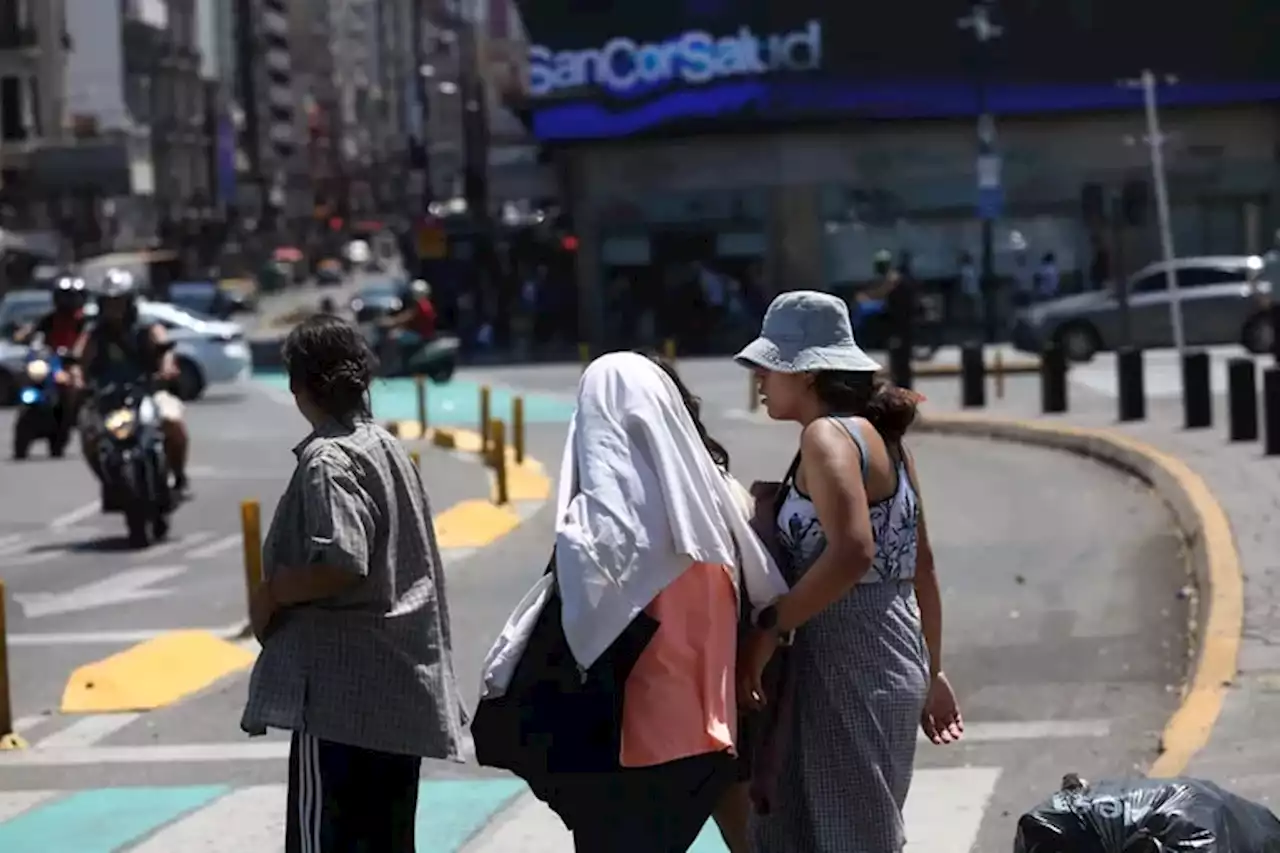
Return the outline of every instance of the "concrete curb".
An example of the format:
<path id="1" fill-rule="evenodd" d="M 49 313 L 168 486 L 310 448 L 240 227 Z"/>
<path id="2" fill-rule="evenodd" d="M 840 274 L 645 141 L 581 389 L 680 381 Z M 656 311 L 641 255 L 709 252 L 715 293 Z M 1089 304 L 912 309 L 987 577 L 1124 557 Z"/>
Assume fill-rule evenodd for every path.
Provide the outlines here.
<path id="1" fill-rule="evenodd" d="M 913 375 L 918 378 L 939 378 L 960 376 L 962 368 L 957 364 L 936 364 L 916 362 L 913 366 Z M 998 372 L 1007 375 L 1038 374 L 1041 370 L 1041 363 L 1039 359 L 1019 359 L 1006 362 L 999 365 Z M 997 364 L 988 358 L 985 368 L 988 379 L 997 373 Z M 887 371 L 882 371 L 883 375 L 888 376 Z"/>
<path id="2" fill-rule="evenodd" d="M 1055 448 L 1096 459 L 1132 475 L 1149 484 L 1172 509 L 1184 539 L 1200 592 L 1197 616 L 1200 625 L 1195 660 L 1179 706 L 1167 723 L 1161 736 L 1161 752 L 1147 772 L 1151 778 L 1168 778 L 1182 774 L 1193 756 L 1207 744 L 1222 707 L 1226 692 L 1236 677 L 1243 627 L 1243 574 L 1228 517 L 1204 480 L 1180 459 L 1113 430 L 1074 427 L 1063 424 L 961 415 L 923 416 L 917 427 L 923 432 L 987 438 Z"/>

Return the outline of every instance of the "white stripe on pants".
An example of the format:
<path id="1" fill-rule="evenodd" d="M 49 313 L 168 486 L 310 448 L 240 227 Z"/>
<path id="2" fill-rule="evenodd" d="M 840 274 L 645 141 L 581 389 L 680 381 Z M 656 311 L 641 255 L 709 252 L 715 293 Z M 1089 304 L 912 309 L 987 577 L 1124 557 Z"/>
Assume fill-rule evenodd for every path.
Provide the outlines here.
<path id="1" fill-rule="evenodd" d="M 299 759 L 298 764 L 298 816 L 302 853 L 322 853 L 323 795 L 319 756 L 319 740 L 301 732 L 298 736 Z"/>

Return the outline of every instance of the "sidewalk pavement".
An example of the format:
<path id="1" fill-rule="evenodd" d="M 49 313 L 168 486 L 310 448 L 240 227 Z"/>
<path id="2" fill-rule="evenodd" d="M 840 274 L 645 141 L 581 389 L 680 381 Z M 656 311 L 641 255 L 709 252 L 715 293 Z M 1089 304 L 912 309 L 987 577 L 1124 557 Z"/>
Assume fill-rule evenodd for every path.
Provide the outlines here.
<path id="1" fill-rule="evenodd" d="M 1068 414 L 1041 416 L 1039 378 L 1033 375 L 1007 378 L 1003 399 L 995 399 L 990 383 L 986 408 L 964 410 L 972 414 L 1014 419 L 1033 419 L 1073 426 L 1114 429 L 1183 461 L 1205 481 L 1226 514 L 1236 542 L 1244 583 L 1244 627 L 1236 677 L 1226 692 L 1224 704 L 1206 746 L 1192 757 L 1185 775 L 1211 779 L 1240 794 L 1275 808 L 1280 807 L 1280 744 L 1274 735 L 1274 722 L 1280 715 L 1280 550 L 1277 529 L 1280 513 L 1280 459 L 1263 458 L 1260 443 L 1231 444 L 1226 439 L 1227 408 L 1224 396 L 1214 399 L 1214 426 L 1201 430 L 1184 430 L 1181 398 L 1149 399 L 1145 421 L 1118 424 L 1116 398 L 1071 383 Z M 921 409 L 924 416 L 959 413 L 959 380 L 921 380 L 916 387 L 927 398 Z"/>

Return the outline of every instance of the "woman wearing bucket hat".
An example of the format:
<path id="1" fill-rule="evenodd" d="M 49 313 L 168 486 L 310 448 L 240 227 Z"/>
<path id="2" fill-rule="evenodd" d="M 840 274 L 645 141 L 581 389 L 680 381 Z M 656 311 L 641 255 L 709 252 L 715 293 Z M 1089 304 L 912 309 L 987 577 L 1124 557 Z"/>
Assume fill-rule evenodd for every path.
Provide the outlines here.
<path id="1" fill-rule="evenodd" d="M 753 848 L 761 853 L 899 853 L 905 842 L 902 812 L 912 775 L 917 725 L 934 744 L 958 740 L 963 726 L 956 698 L 942 668 L 941 601 L 913 462 L 901 439 L 915 418 L 918 394 L 877 382 L 878 364 L 855 343 L 846 305 L 833 295 L 798 290 L 777 296 L 764 318 L 761 335 L 738 354 L 735 361 L 756 371 L 767 411 L 772 419 L 797 421 L 803 428 L 799 452 L 774 498 L 777 529 L 792 590 L 757 617 L 757 627 L 740 655 L 739 694 L 749 703 L 766 703 L 760 677 L 781 636 L 795 632 L 788 658 L 792 708 L 781 718 L 779 783 L 768 814 L 752 818 Z"/>

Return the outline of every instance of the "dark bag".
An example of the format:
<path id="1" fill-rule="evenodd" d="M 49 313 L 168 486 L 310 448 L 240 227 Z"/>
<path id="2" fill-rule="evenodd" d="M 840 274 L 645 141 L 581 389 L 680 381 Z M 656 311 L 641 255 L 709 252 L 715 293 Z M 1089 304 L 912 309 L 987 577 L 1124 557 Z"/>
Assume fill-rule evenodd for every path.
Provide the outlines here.
<path id="1" fill-rule="evenodd" d="M 777 795 L 777 785 L 786 753 L 794 704 L 794 685 L 789 658 L 791 650 L 781 646 L 764 672 L 763 686 L 769 702 L 762 710 L 747 713 L 741 723 L 743 747 L 741 757 L 748 765 L 750 780 L 750 795 L 757 814 L 770 814 Z M 774 560 L 789 585 L 793 585 L 796 579 L 788 558 L 778 539 L 777 530 L 777 513 L 798 467 L 800 459 L 798 452 L 782 482 L 765 484 L 772 487 L 768 494 L 752 489 L 756 502 L 751 527 Z M 752 628 L 744 589 L 743 600 L 743 631 L 748 633 Z"/>
<path id="2" fill-rule="evenodd" d="M 1280 822 L 1269 809 L 1228 792 L 1211 782 L 1194 779 L 1105 781 L 1089 786 L 1072 774 L 1064 779 L 1063 789 L 1019 819 L 1013 853 L 1280 853 Z"/>
<path id="3" fill-rule="evenodd" d="M 580 812 L 591 799 L 583 796 L 584 774 L 610 773 L 620 768 L 622 716 L 625 683 L 639 657 L 656 632 L 659 622 L 641 612 L 601 657 L 584 674 L 565 640 L 561 618 L 561 599 L 554 585 L 551 597 L 539 615 L 525 651 L 516 666 L 508 689 L 501 697 L 481 699 L 470 727 L 480 765 L 509 770 L 524 779 L 537 797 L 547 803 L 571 829 L 581 820 Z M 554 557 L 546 572 L 554 573 Z"/>

